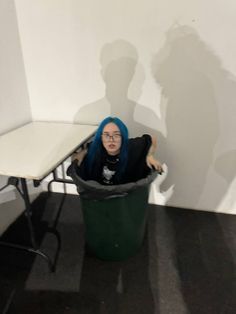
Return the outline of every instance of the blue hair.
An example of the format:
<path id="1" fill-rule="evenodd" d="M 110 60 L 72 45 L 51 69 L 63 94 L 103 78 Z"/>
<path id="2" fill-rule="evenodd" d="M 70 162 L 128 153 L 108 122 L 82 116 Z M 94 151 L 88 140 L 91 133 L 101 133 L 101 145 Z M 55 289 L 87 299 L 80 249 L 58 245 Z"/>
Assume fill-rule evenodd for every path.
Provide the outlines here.
<path id="1" fill-rule="evenodd" d="M 93 141 L 89 147 L 89 149 L 87 155 L 87 164 L 89 172 L 91 173 L 94 162 L 96 158 L 97 153 L 101 152 L 103 148 L 102 140 L 101 139 L 103 130 L 105 126 L 109 123 L 114 123 L 119 129 L 121 134 L 122 140 L 119 156 L 119 161 L 117 177 L 120 178 L 124 172 L 126 168 L 128 157 L 128 136 L 129 136 L 127 127 L 126 126 L 119 118 L 115 117 L 110 117 L 105 118 L 100 124 L 94 137 Z"/>

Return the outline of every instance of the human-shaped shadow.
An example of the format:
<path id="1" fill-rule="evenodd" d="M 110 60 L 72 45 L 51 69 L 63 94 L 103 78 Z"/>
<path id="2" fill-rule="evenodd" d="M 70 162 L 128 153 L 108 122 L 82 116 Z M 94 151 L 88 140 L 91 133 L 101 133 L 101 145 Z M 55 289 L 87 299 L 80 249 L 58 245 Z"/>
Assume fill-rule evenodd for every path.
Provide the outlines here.
<path id="1" fill-rule="evenodd" d="M 82 107 L 79 110 L 75 116 L 74 121 L 76 123 L 100 123 L 107 115 L 117 116 L 122 119 L 129 129 L 130 136 L 137 136 L 144 133 L 156 134 L 156 131 L 158 127 L 159 120 L 155 112 L 145 106 L 138 104 L 137 101 L 141 93 L 142 85 L 145 79 L 144 72 L 142 66 L 138 61 L 138 56 L 136 48 L 127 41 L 121 39 L 104 45 L 101 51 L 100 57 L 101 69 L 101 75 L 105 85 L 105 93 L 104 97 Z M 129 89 L 132 88 L 133 99 L 129 99 Z M 132 80 L 135 79 L 135 86 L 131 86 Z"/>
<path id="2" fill-rule="evenodd" d="M 154 57 L 152 64 L 152 72 L 157 83 L 162 89 L 162 93 L 161 110 L 166 122 L 166 139 L 159 133 L 159 152 L 161 160 L 165 160 L 169 170 L 169 174 L 163 185 L 164 188 L 174 184 L 174 192 L 170 200 L 169 204 L 175 206 L 191 208 L 197 208 L 197 204 L 203 190 L 208 170 L 213 161 L 214 148 L 217 142 L 219 135 L 219 126 L 217 105 L 213 86 L 211 81 L 208 76 L 207 68 L 210 63 L 212 70 L 216 69 L 220 67 L 220 62 L 209 49 L 192 28 L 182 26 L 172 28 L 167 32 L 165 44 Z"/>
<path id="3" fill-rule="evenodd" d="M 212 199 L 212 207 L 217 206 L 235 177 L 235 173 L 233 165 L 235 161 L 235 150 L 231 151 L 218 157 L 216 147 L 224 141 L 222 133 L 226 134 L 226 129 L 219 131 L 218 108 L 223 109 L 220 101 L 228 98 L 216 93 L 224 86 L 230 96 L 235 93 L 232 88 L 235 84 L 227 72 L 223 70 L 219 60 L 202 41 L 194 30 L 189 27 L 184 26 L 171 28 L 167 33 L 166 42 L 164 46 L 155 57 L 152 67 L 157 83 L 161 85 L 166 108 L 162 108 L 166 122 L 167 138 L 160 137 L 160 154 L 165 154 L 165 159 L 169 167 L 169 174 L 164 185 L 175 184 L 175 190 L 171 202 L 177 206 L 191 208 L 197 207 L 198 201 L 206 185 L 208 170 L 213 168 L 222 177 L 227 181 L 227 186 Z M 167 256 L 171 261 L 166 268 L 159 269 L 159 273 L 165 272 L 168 274 L 175 269 L 178 275 L 176 287 L 179 285 L 186 313 L 233 313 L 235 309 L 235 290 L 234 243 L 233 226 L 236 222 L 228 215 L 223 215 L 208 213 L 201 213 L 182 209 L 166 208 L 158 213 L 154 210 L 155 217 L 151 220 L 156 227 L 155 233 L 151 236 L 156 238 L 159 260 L 163 260 L 163 246 L 172 254 Z M 209 182 L 213 184 L 208 189 L 218 187 L 218 182 Z M 167 237 L 169 241 L 163 244 Z M 183 313 L 176 309 L 176 313 Z M 167 287 L 167 291 L 173 291 Z M 173 309 L 176 304 L 172 303 Z"/>

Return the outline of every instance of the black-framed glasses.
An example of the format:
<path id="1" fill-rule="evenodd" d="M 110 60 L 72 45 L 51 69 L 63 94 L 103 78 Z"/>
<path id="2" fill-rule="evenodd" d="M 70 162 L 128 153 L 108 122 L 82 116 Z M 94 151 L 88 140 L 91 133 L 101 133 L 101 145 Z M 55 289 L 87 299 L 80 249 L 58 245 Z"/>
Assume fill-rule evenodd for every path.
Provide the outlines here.
<path id="1" fill-rule="evenodd" d="M 115 142 L 117 142 L 121 140 L 121 134 L 119 133 L 115 133 L 111 135 L 107 133 L 103 133 L 102 136 L 103 141 L 107 142 L 111 140 Z"/>

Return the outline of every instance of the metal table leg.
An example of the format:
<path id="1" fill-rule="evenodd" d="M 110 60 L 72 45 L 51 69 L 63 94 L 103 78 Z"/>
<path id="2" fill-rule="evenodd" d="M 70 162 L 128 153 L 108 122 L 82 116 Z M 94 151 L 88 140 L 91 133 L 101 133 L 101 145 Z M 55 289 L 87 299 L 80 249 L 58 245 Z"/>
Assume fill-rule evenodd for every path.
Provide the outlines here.
<path id="1" fill-rule="evenodd" d="M 32 247 L 16 244 L 4 241 L 0 241 L 0 245 L 11 248 L 23 250 L 40 256 L 46 260 L 49 268 L 52 272 L 55 271 L 55 268 L 61 245 L 61 241 L 59 232 L 54 228 L 48 228 L 47 232 L 49 232 L 55 235 L 57 239 L 57 243 L 58 243 L 55 255 L 54 261 L 52 263 L 52 261 L 47 254 L 46 254 L 40 250 L 38 245 L 36 242 L 34 229 L 33 224 L 31 218 L 32 213 L 31 212 L 31 207 L 28 190 L 26 182 L 26 179 L 22 178 L 21 179 L 21 185 L 22 191 L 19 189 L 18 184 L 18 180 L 16 179 L 15 187 L 16 187 L 24 201 L 25 205 L 25 213 L 27 220 L 29 230 L 30 234 L 30 239 Z"/>

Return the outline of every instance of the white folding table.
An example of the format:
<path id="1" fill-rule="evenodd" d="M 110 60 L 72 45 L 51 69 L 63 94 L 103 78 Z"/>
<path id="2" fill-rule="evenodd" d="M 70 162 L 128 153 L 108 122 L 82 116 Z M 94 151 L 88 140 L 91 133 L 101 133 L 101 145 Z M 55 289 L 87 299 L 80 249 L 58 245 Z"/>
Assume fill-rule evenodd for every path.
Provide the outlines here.
<path id="1" fill-rule="evenodd" d="M 9 185 L 14 185 L 17 189 L 25 202 L 25 211 L 29 228 L 32 247 L 1 241 L 0 244 L 6 246 L 18 249 L 22 249 L 39 255 L 46 259 L 51 270 L 53 271 L 55 265 L 47 255 L 40 250 L 36 242 L 33 225 L 31 219 L 31 206 L 26 181 L 28 179 L 32 179 L 37 186 L 46 176 L 53 172 L 54 176 L 53 181 L 64 182 L 66 181 L 57 178 L 55 170 L 61 164 L 74 152 L 93 136 L 98 126 L 90 125 L 82 125 L 66 123 L 46 122 L 32 122 L 23 126 L 1 136 L 0 137 L 0 175 L 9 176 L 7 185 L 1 188 L 0 191 Z M 60 245 L 60 240 L 58 232 L 55 229 L 54 233 L 58 239 L 58 249 Z M 21 184 L 19 186 L 19 180 Z"/>

